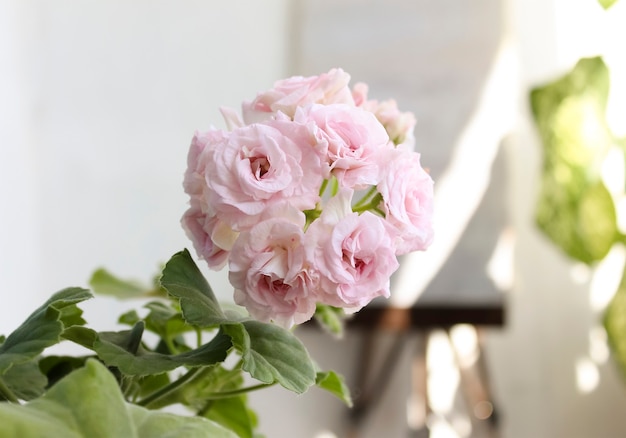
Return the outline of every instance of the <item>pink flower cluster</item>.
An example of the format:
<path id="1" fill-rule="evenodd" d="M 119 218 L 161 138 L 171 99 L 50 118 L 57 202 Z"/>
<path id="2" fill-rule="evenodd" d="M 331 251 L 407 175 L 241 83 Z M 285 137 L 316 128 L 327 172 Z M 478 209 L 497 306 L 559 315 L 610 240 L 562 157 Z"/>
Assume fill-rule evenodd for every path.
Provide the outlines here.
<path id="1" fill-rule="evenodd" d="M 309 320 L 320 303 L 356 311 L 378 296 L 389 296 L 390 277 L 398 267 L 397 255 L 428 248 L 432 238 L 433 181 L 420 164 L 420 155 L 412 150 L 415 119 L 412 114 L 399 112 L 395 101 L 379 102 L 367 99 L 367 87 L 361 83 L 349 88 L 350 76 L 339 68 L 311 77 L 293 77 L 276 82 L 273 88 L 261 93 L 252 101 L 243 103 L 241 117 L 233 110 L 221 109 L 229 130 L 213 129 L 195 134 L 190 148 L 183 188 L 190 197 L 190 208 L 183 214 L 182 223 L 198 254 L 213 269 L 221 269 L 227 264 L 236 303 L 245 307 L 254 318 L 288 327 Z"/>

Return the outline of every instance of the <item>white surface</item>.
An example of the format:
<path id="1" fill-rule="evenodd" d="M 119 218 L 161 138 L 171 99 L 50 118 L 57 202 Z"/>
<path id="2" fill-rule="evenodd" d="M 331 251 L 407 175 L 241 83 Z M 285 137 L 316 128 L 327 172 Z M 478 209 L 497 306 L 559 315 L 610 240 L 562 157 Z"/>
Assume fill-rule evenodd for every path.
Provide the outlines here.
<path id="1" fill-rule="evenodd" d="M 162 1 L 110 2 L 54 1 L 24 1 L 0 2 L 0 171 L 0 203 L 2 211 L 0 233 L 0 272 L 4 283 L 0 291 L 4 304 L 0 308 L 0 333 L 9 331 L 50 294 L 69 285 L 85 286 L 92 271 L 101 265 L 118 274 L 148 281 L 174 252 L 191 246 L 178 223 L 188 201 L 181 187 L 188 147 L 194 130 L 223 125 L 217 107 L 224 105 L 235 107 L 285 74 L 285 2 L 281 0 L 260 3 L 253 1 L 199 1 L 180 4 Z M 93 316 L 103 323 L 117 317 L 117 309 L 99 305 Z M 217 293 L 228 299 L 231 293 L 223 274 L 211 276 Z"/>

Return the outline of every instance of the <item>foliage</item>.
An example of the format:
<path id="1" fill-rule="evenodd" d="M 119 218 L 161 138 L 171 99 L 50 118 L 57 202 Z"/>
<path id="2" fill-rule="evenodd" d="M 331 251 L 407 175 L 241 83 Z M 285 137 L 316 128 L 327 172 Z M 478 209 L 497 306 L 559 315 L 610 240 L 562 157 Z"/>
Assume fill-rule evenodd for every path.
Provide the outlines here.
<path id="1" fill-rule="evenodd" d="M 604 9 L 608 9 L 614 5 L 617 1 L 618 0 L 598 0 L 598 2 Z"/>
<path id="2" fill-rule="evenodd" d="M 625 147 L 624 139 L 614 138 L 606 122 L 605 113 L 607 101 L 610 93 L 608 68 L 600 57 L 580 60 L 572 71 L 553 83 L 534 89 L 531 93 L 531 103 L 534 117 L 544 148 L 542 182 L 536 217 L 539 228 L 561 249 L 571 258 L 591 265 L 603 259 L 615 243 L 625 243 L 626 237 L 618 230 L 615 201 L 602 181 L 600 171 L 610 147 Z M 606 309 L 603 322 L 616 360 L 626 377 L 626 269 L 617 291 Z"/>
<path id="3" fill-rule="evenodd" d="M 87 289 L 71 288 L 56 293 L 11 334 L 0 338 L 0 399 L 9 403 L 0 403 L 0 436 L 131 437 L 196 436 L 253 438 L 257 418 L 247 405 L 246 392 L 277 384 L 300 394 L 316 384 L 350 405 L 350 396 L 341 378 L 334 373 L 318 371 L 304 346 L 292 332 L 274 324 L 261 322 L 242 317 L 239 313 L 222 309 L 211 288 L 186 250 L 174 255 L 165 266 L 159 283 L 149 286 L 122 280 L 103 270 L 94 273 L 91 284 L 95 291 L 122 297 L 144 297 L 147 301 L 142 316 L 135 309 L 120 316 L 119 322 L 131 328 L 115 332 L 98 332 L 88 327 L 77 304 L 93 296 Z M 89 353 L 84 356 L 43 356 L 45 349 L 64 340 L 73 342 L 86 348 Z M 175 404 L 186 406 L 195 414 L 194 419 L 152 411 Z M 245 387 L 244 372 L 260 383 Z M 152 343 L 147 341 L 146 332 L 151 332 Z"/>
<path id="4" fill-rule="evenodd" d="M 581 59 L 572 71 L 553 83 L 534 89 L 531 93 L 532 111 L 544 146 L 542 182 L 536 213 L 538 227 L 560 248 L 570 257 L 588 264 L 598 261 L 604 258 L 614 243 L 622 238 L 617 229 L 615 209 L 612 198 L 601 179 L 600 170 L 606 154 L 614 141 L 605 120 L 605 113 L 609 87 L 608 70 L 601 58 Z"/>

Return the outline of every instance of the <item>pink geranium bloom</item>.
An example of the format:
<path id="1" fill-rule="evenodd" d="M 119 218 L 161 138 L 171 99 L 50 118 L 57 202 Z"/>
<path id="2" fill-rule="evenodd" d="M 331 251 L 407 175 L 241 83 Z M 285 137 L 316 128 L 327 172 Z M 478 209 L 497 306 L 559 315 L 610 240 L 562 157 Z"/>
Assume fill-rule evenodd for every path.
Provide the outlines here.
<path id="1" fill-rule="evenodd" d="M 433 181 L 429 174 L 421 167 L 419 153 L 400 148 L 392 151 L 389 155 L 384 176 L 376 188 L 383 198 L 381 208 L 385 214 L 387 222 L 396 229 L 397 237 L 397 254 L 404 254 L 417 250 L 425 250 L 431 243 L 434 235 L 433 222 Z"/>
<path id="2" fill-rule="evenodd" d="M 294 115 L 298 107 L 314 103 L 326 104 L 339 103 L 354 105 L 351 92 L 348 86 L 351 77 L 341 69 L 332 69 L 327 73 L 316 76 L 305 77 L 297 76 L 277 81 L 271 89 L 261 93 L 251 102 L 243 102 L 243 119 L 248 124 L 268 119 L 280 111 L 290 117 Z"/>
<path id="3" fill-rule="evenodd" d="M 189 238 L 192 242 L 199 257 L 205 260 L 210 269 L 219 270 L 225 266 L 231 249 L 239 233 L 234 231 L 225 223 L 216 217 L 205 213 L 192 201 L 192 205 L 184 214 L 181 221 L 183 228 Z"/>
<path id="4" fill-rule="evenodd" d="M 187 169 L 184 176 L 183 185 L 184 191 L 193 199 L 197 202 L 202 211 L 213 214 L 213 212 L 208 203 L 208 188 L 206 182 L 206 171 L 208 156 L 208 150 L 215 144 L 226 141 L 228 135 L 223 131 L 214 129 L 204 132 L 198 131 L 194 134 L 187 157 Z"/>
<path id="5" fill-rule="evenodd" d="M 397 102 L 391 99 L 380 102 L 377 100 L 368 100 L 368 86 L 363 83 L 356 83 L 353 88 L 352 93 L 355 105 L 373 113 L 385 128 L 391 141 L 396 145 L 404 145 L 410 148 L 414 147 L 414 130 L 416 122 L 414 114 L 410 112 L 402 112 L 398 109 Z"/>
<path id="6" fill-rule="evenodd" d="M 398 267 L 393 240 L 384 223 L 384 219 L 369 212 L 360 215 L 351 211 L 350 205 L 352 197 L 352 190 L 344 189 L 335 197 L 330 200 L 320 218 L 311 224 L 307 232 L 307 246 L 312 263 L 319 276 L 321 294 L 320 299 L 327 304 L 355 311 L 361 308 L 378 296 L 389 297 L 390 276 Z"/>
<path id="7" fill-rule="evenodd" d="M 248 231 L 242 233 L 234 246 L 229 259 L 229 280 L 235 289 L 234 298 L 236 303 L 245 307 L 254 318 L 265 322 L 272 321 L 286 328 L 309 320 L 314 315 L 317 299 L 315 277 L 311 276 L 306 258 L 303 233 L 304 217 L 296 223 L 286 216 L 280 216 L 261 221 Z M 281 215 L 279 207 L 276 214 Z"/>
<path id="8" fill-rule="evenodd" d="M 377 184 L 379 180 L 381 155 L 390 149 L 388 136 L 384 128 L 372 113 L 348 105 L 340 104 L 321 105 L 313 104 L 298 110 L 293 120 L 302 123 L 314 122 L 318 129 L 318 137 L 320 141 L 327 143 L 327 159 L 331 169 L 331 173 L 336 176 L 340 184 L 345 187 L 360 189 Z"/>
<path id="9" fill-rule="evenodd" d="M 223 138 L 211 145 L 208 152 L 205 176 L 207 187 L 208 201 L 221 219 L 229 223 L 233 229 L 240 231 L 248 229 L 257 223 L 263 212 L 282 202 L 287 201 L 297 209 L 302 210 L 314 208 L 319 199 L 319 188 L 324 176 L 325 168 L 317 148 L 317 141 L 309 126 L 294 123 L 290 121 L 273 120 L 260 124 L 255 124 L 235 129 Z"/>

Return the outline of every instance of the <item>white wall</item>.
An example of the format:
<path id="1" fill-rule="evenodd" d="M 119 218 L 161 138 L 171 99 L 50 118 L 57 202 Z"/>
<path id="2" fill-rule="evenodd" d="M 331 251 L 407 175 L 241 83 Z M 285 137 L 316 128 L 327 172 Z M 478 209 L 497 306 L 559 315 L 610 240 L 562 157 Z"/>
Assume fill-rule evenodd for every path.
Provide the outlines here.
<path id="1" fill-rule="evenodd" d="M 16 0 L 0 2 L 0 274 L 1 278 L 0 333 L 7 333 L 50 294 L 70 285 L 85 286 L 92 271 L 101 265 L 118 274 L 148 281 L 174 252 L 190 245 L 178 223 L 188 201 L 181 187 L 188 145 L 195 130 L 222 124 L 218 106 L 235 106 L 286 74 L 286 1 L 189 1 L 184 3 L 163 1 L 109 1 L 105 2 Z M 101 303 L 93 316 L 103 322 L 116 319 L 118 310 L 109 306 L 104 314 Z M 222 273 L 216 291 L 230 296 Z"/>

